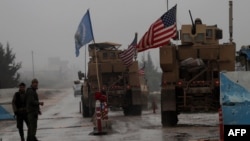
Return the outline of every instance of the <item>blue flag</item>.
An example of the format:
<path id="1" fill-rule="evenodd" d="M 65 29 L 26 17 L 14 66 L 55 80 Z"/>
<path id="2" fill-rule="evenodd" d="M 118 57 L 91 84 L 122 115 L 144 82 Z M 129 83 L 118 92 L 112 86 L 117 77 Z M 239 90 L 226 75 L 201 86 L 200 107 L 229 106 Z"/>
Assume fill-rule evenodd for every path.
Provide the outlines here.
<path id="1" fill-rule="evenodd" d="M 83 17 L 81 21 L 75 34 L 75 49 L 76 57 L 78 57 L 80 52 L 79 51 L 80 48 L 91 41 L 94 40 L 92 29 L 91 21 L 89 11 L 88 9 L 87 11 Z"/>

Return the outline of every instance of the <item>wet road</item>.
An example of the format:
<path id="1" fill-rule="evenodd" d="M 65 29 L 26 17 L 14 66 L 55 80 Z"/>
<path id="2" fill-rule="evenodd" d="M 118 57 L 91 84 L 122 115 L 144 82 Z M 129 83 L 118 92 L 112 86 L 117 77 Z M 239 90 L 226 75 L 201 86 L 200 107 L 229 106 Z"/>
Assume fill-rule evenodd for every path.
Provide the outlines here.
<path id="1" fill-rule="evenodd" d="M 82 118 L 79 112 L 79 97 L 74 97 L 72 89 L 66 89 L 55 94 L 44 102 L 48 105 L 42 108 L 43 114 L 39 118 L 37 136 L 41 141 L 53 141 L 57 140 L 64 141 L 125 141 L 136 141 L 140 140 L 147 141 L 188 141 L 192 139 L 198 139 L 202 138 L 209 139 L 216 139 L 219 137 L 218 118 L 217 113 L 207 114 L 181 114 L 179 117 L 179 123 L 177 127 L 167 128 L 163 128 L 161 125 L 159 109 L 155 115 L 151 110 L 143 112 L 142 116 L 124 117 L 122 111 L 113 111 L 109 113 L 109 118 L 112 122 L 112 131 L 110 131 L 108 135 L 99 136 L 89 135 L 93 130 L 93 124 L 90 118 Z M 0 140 L 2 137 L 2 141 L 14 141 L 19 140 L 18 132 L 17 132 L 14 121 L 0 121 Z"/>

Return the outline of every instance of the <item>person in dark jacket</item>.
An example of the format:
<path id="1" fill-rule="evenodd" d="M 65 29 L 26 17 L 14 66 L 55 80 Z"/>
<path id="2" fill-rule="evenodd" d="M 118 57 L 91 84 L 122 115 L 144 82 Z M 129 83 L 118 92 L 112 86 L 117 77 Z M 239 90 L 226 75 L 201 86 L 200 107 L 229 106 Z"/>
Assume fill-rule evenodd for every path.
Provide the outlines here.
<path id="1" fill-rule="evenodd" d="M 41 113 L 40 109 L 40 105 L 43 106 L 43 102 L 40 102 L 38 96 L 37 92 L 38 86 L 38 81 L 37 79 L 33 79 L 31 83 L 31 87 L 26 89 L 26 107 L 28 115 L 28 137 L 27 141 L 37 141 L 36 134 L 37 129 L 37 125 L 38 115 L 42 114 Z"/>
<path id="2" fill-rule="evenodd" d="M 21 141 L 25 141 L 24 135 L 23 124 L 25 122 L 27 127 L 28 127 L 28 123 L 26 107 L 26 100 L 25 87 L 26 87 L 25 83 L 20 83 L 19 86 L 19 91 L 14 94 L 12 101 L 12 106 L 16 119 L 17 125 L 18 131 L 19 129 L 19 134 L 21 138 Z"/>

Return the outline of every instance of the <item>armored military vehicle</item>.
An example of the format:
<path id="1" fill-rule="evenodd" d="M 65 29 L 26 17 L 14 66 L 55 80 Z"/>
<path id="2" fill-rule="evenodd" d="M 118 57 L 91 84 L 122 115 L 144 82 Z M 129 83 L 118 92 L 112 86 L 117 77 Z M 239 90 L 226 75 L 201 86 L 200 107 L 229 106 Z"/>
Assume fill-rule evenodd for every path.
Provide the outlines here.
<path id="1" fill-rule="evenodd" d="M 83 117 L 87 117 L 92 116 L 94 112 L 95 100 L 94 98 L 95 92 L 100 91 L 107 96 L 108 104 L 109 107 L 118 108 L 122 108 L 125 115 L 141 115 L 142 107 L 143 105 L 147 104 L 147 100 L 144 99 L 147 97 L 142 91 L 145 91 L 145 89 L 142 90 L 141 84 L 138 72 L 138 62 L 133 60 L 133 64 L 127 69 L 119 57 L 119 53 L 123 52 L 118 48 L 122 45 L 116 43 L 106 42 L 102 43 L 96 43 L 90 44 L 88 48 L 89 52 L 88 72 L 87 75 L 83 75 L 80 72 L 79 76 L 84 77 L 84 83 L 82 89 L 82 95 L 81 102 L 82 100 Z"/>
<path id="2" fill-rule="evenodd" d="M 196 19 L 194 24 L 181 25 L 180 36 L 181 44 L 177 45 L 171 43 L 160 48 L 160 65 L 163 73 L 162 76 L 161 103 L 161 116 L 163 126 L 175 126 L 178 122 L 178 114 L 186 112 L 207 112 L 218 111 L 219 106 L 220 86 L 219 71 L 235 71 L 235 43 L 232 42 L 232 30 L 230 30 L 230 42 L 221 44 L 219 42 L 222 37 L 222 30 L 217 27 L 217 25 L 207 25 L 202 23 L 201 19 Z M 230 20 L 230 28 L 232 25 L 232 17 Z M 191 14 L 190 12 L 191 20 L 192 18 Z"/>

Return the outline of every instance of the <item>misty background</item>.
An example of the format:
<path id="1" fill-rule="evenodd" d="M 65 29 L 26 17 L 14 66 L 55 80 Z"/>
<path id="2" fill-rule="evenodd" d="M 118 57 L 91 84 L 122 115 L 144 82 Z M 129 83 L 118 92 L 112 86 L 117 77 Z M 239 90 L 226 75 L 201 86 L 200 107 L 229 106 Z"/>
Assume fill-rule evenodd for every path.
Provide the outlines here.
<path id="1" fill-rule="evenodd" d="M 85 47 L 81 47 L 79 57 L 75 57 L 75 50 L 74 35 L 81 20 L 87 9 L 89 9 L 92 22 L 93 31 L 95 42 L 100 42 L 109 41 L 123 44 L 121 49 L 126 49 L 133 39 L 135 31 L 138 33 L 138 41 L 148 29 L 150 25 L 164 13 L 167 11 L 167 0 L 104 0 L 100 1 L 96 0 L 40 0 L 36 1 L 32 0 L 13 1 L 7 0 L 1 0 L 0 5 L 0 41 L 5 47 L 8 42 L 13 51 L 16 55 L 16 62 L 22 62 L 22 67 L 19 71 L 21 75 L 21 80 L 29 82 L 32 77 L 32 50 L 34 53 L 34 58 L 35 76 L 41 81 L 46 81 L 54 84 L 71 86 L 73 80 L 77 79 L 77 71 L 81 69 L 84 73 L 85 67 Z M 204 24 L 212 25 L 217 24 L 223 31 L 223 38 L 219 43 L 228 42 L 229 37 L 228 28 L 229 15 L 228 14 L 229 9 L 228 0 L 169 0 L 168 5 L 169 9 L 177 3 L 177 22 L 178 30 L 184 24 L 190 24 L 191 22 L 188 11 L 191 10 L 193 19 L 200 17 Z M 241 46 L 250 44 L 249 39 L 250 30 L 249 26 L 250 18 L 246 15 L 250 12 L 249 8 L 250 0 L 241 0 L 239 1 L 233 1 L 233 38 L 238 50 Z M 154 64 L 160 72 L 159 61 L 159 49 L 153 49 L 145 51 L 145 55 L 150 52 Z M 139 53 L 138 60 L 142 60 L 143 53 Z M 44 84 L 47 87 L 52 84 Z"/>

